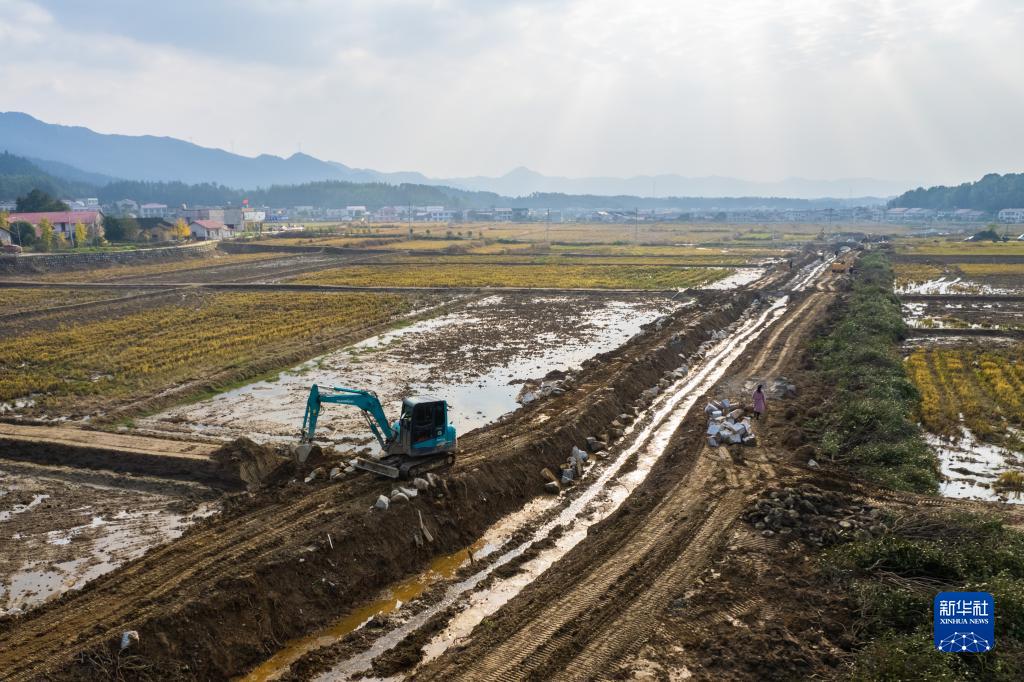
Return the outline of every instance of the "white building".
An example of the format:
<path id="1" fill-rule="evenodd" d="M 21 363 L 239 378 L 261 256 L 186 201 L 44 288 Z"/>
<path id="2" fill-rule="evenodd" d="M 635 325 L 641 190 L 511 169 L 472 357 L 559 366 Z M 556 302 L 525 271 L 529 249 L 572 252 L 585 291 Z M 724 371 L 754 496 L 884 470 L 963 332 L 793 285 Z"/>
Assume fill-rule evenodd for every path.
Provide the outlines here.
<path id="1" fill-rule="evenodd" d="M 1008 208 L 998 211 L 998 220 L 1003 223 L 1024 223 L 1024 208 Z"/>
<path id="2" fill-rule="evenodd" d="M 204 240 L 218 240 L 228 238 L 232 235 L 232 230 L 228 226 L 221 222 L 214 220 L 194 220 L 189 226 L 191 236 L 195 239 Z"/>
<path id="3" fill-rule="evenodd" d="M 162 218 L 166 217 L 168 213 L 168 209 L 167 205 L 158 203 L 146 203 L 139 206 L 139 218 Z"/>

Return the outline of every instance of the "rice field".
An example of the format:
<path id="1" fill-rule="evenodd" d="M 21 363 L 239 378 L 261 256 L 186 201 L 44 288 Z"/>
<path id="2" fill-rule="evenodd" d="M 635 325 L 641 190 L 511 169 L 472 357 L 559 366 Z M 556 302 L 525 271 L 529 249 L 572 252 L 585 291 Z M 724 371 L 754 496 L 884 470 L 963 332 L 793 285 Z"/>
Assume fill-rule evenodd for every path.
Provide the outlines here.
<path id="1" fill-rule="evenodd" d="M 4 302 L 0 306 L 0 320 L 4 315 L 40 310 L 55 307 L 101 300 L 122 296 L 127 294 L 101 290 L 75 289 L 2 288 L 0 295 Z"/>
<path id="2" fill-rule="evenodd" d="M 528 265 L 504 268 L 487 265 L 437 263 L 432 265 L 358 266 L 339 267 L 301 276 L 293 281 L 300 283 L 363 286 L 457 287 L 498 287 L 644 289 L 657 290 L 680 288 L 700 287 L 726 277 L 731 271 L 727 269 L 702 268 L 686 269 L 655 265 L 597 265 Z"/>
<path id="3" fill-rule="evenodd" d="M 171 273 L 203 270 L 216 266 L 252 263 L 281 257 L 280 253 L 262 253 L 230 254 L 215 252 L 212 256 L 151 263 L 115 265 L 107 267 L 76 271 L 55 271 L 33 278 L 44 281 L 75 282 L 102 282 L 131 277 L 140 277 Z"/>
<path id="4" fill-rule="evenodd" d="M 1024 241 L 992 242 L 968 242 L 960 240 L 907 238 L 894 241 L 899 254 L 943 256 L 972 255 L 985 255 L 990 256 L 1007 255 L 1020 256 L 1024 255 Z"/>
<path id="5" fill-rule="evenodd" d="M 968 429 L 981 441 L 999 444 L 1024 453 L 1024 443 L 1017 429 L 1024 427 L 1024 343 L 1008 346 L 931 347 L 914 350 L 906 360 L 907 371 L 921 395 L 920 417 L 923 427 L 936 434 L 956 441 L 962 436 L 962 426 Z"/>
<path id="6" fill-rule="evenodd" d="M 164 304 L 118 317 L 83 321 L 66 328 L 17 334 L 0 339 L 0 403 L 24 399 L 33 400 L 37 409 L 61 409 L 75 413 L 102 400 L 146 399 L 180 383 L 208 381 L 216 372 L 227 369 L 238 380 L 275 367 L 275 357 L 384 322 L 412 308 L 409 297 L 367 293 L 335 293 L 296 295 L 284 292 L 193 294 L 184 295 L 179 303 Z"/>

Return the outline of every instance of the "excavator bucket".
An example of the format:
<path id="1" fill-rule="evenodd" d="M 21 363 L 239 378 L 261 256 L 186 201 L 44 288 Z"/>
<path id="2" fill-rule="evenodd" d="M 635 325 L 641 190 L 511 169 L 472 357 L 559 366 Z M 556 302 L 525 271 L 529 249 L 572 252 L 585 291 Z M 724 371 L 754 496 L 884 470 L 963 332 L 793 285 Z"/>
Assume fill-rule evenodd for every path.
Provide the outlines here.
<path id="1" fill-rule="evenodd" d="M 396 479 L 400 478 L 401 472 L 399 467 L 390 465 L 377 461 L 370 460 L 365 458 L 357 458 L 354 465 L 357 468 L 390 478 Z"/>
<path id="2" fill-rule="evenodd" d="M 294 448 L 293 453 L 297 463 L 301 464 L 305 463 L 312 449 L 312 444 L 308 443 L 301 443 Z"/>

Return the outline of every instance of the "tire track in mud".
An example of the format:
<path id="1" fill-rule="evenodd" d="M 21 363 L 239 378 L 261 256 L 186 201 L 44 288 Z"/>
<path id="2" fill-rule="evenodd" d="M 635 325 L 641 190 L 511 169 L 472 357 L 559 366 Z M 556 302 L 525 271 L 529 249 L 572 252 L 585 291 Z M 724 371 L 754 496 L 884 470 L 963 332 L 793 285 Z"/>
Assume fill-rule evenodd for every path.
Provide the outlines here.
<path id="1" fill-rule="evenodd" d="M 725 447 L 714 453 L 702 445 L 692 466 L 622 542 L 616 545 L 615 527 L 592 535 L 525 591 L 510 601 L 497 615 L 496 627 L 475 629 L 468 643 L 457 652 L 450 652 L 416 672 L 416 679 L 487 679 L 510 680 L 541 678 L 575 680 L 595 678 L 645 640 L 653 621 L 650 615 L 663 609 L 673 595 L 680 594 L 704 570 L 729 535 L 749 496 L 776 473 L 762 453 L 751 453 L 743 465 L 736 465 Z M 777 321 L 761 349 L 741 369 L 747 374 L 777 369 L 792 357 L 800 340 L 807 334 L 832 295 L 818 289 Z M 678 520 L 696 513 L 702 518 L 697 523 L 679 524 Z"/>

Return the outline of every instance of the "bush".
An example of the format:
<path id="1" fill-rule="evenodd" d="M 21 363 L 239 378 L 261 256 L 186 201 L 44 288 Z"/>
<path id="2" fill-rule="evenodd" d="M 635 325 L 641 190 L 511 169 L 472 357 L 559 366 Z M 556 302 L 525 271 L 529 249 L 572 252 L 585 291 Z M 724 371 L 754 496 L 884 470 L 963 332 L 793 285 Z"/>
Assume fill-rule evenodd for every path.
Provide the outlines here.
<path id="1" fill-rule="evenodd" d="M 840 304 L 837 319 L 829 333 L 814 345 L 815 366 L 827 385 L 834 387 L 822 417 L 808 425 L 808 433 L 817 433 L 823 454 L 860 472 L 863 476 L 891 487 L 922 492 L 937 491 L 940 476 L 937 461 L 924 441 L 913 419 L 922 398 L 908 377 L 898 347 L 908 334 L 898 299 L 892 293 L 893 273 L 886 255 L 876 252 L 863 255 L 854 277 L 851 291 Z"/>

